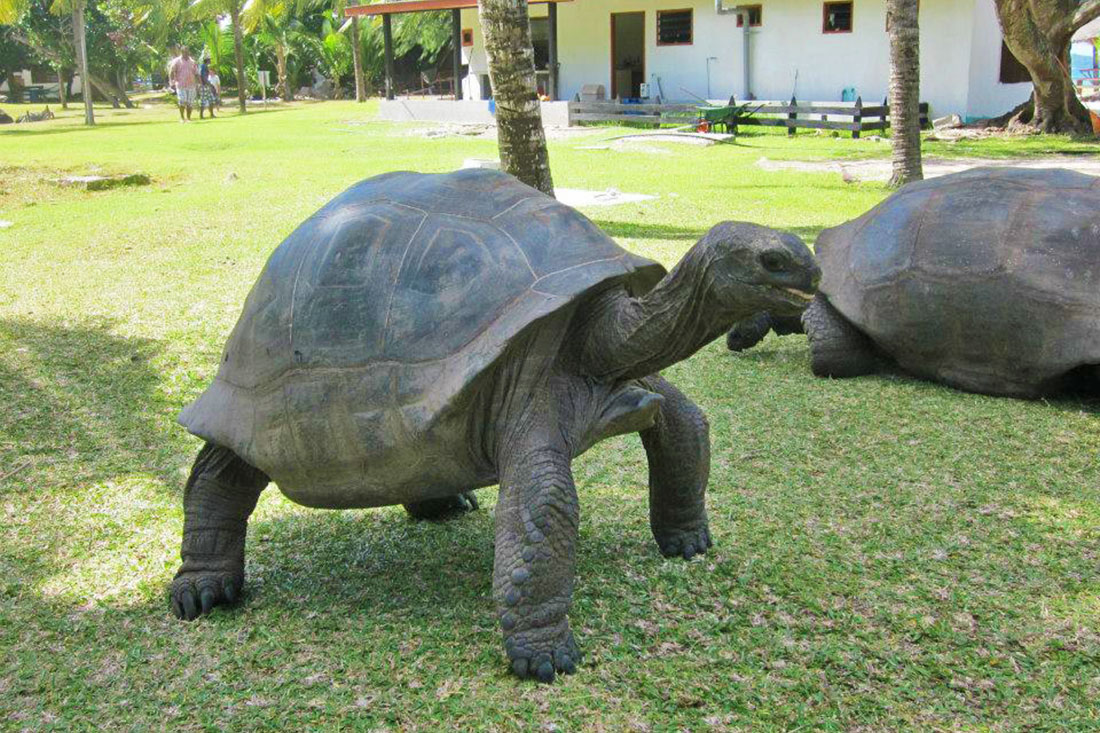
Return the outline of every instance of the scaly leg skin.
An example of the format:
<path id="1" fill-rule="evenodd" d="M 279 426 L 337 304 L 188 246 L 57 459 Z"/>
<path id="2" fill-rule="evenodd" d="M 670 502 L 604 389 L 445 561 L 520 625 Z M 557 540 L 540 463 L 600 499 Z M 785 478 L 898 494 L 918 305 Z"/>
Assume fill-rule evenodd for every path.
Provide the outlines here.
<path id="1" fill-rule="evenodd" d="M 571 473 L 569 454 L 564 448 L 525 443 L 515 446 L 516 453 L 504 456 L 496 516 L 494 595 L 504 636 L 504 644 L 514 672 L 521 678 L 535 678 L 542 682 L 552 682 L 558 673 L 569 674 L 574 672 L 580 657 L 567 617 L 571 602 L 575 568 L 575 549 L 579 520 L 579 505 Z"/>
<path id="2" fill-rule="evenodd" d="M 871 341 L 836 310 L 823 295 L 818 294 L 803 315 L 803 322 L 809 341 L 811 353 L 811 369 L 816 376 L 843 378 L 875 373 L 880 368 L 876 349 Z"/>
<path id="3" fill-rule="evenodd" d="M 408 503 L 403 505 L 410 517 L 415 520 L 440 521 L 456 517 L 477 510 L 479 506 L 476 495 L 472 490 L 453 496 Z"/>
<path id="4" fill-rule="evenodd" d="M 192 620 L 211 611 L 215 606 L 234 603 L 240 597 L 244 581 L 244 556 L 247 521 L 269 479 L 264 473 L 245 462 L 228 449 L 208 443 L 200 451 L 185 489 L 184 502 L 185 517 L 181 555 L 183 562 L 171 586 L 171 602 L 173 611 L 178 618 Z"/>
<path id="5" fill-rule="evenodd" d="M 764 339 L 772 329 L 772 318 L 768 312 L 759 312 L 735 324 L 727 334 L 727 350 L 738 352 L 750 349 Z"/>
<path id="6" fill-rule="evenodd" d="M 674 386 L 658 374 L 641 380 L 646 387 L 665 397 L 654 426 L 640 433 L 647 455 L 650 474 L 650 519 L 652 531 L 662 554 L 667 557 L 680 556 L 689 560 L 696 555 L 705 553 L 713 544 L 710 536 L 705 505 L 705 494 L 709 476 L 709 427 L 703 412 Z"/>

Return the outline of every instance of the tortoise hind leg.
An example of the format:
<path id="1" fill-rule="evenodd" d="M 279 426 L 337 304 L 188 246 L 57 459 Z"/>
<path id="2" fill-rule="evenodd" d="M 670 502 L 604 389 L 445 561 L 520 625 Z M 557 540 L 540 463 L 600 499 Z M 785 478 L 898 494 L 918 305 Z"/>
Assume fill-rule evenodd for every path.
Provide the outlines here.
<path id="1" fill-rule="evenodd" d="M 879 365 L 878 355 L 873 343 L 834 308 L 823 295 L 818 294 L 803 315 L 803 324 L 810 343 L 812 372 L 817 376 L 842 378 L 858 376 L 878 371 Z"/>
<path id="2" fill-rule="evenodd" d="M 477 510 L 480 506 L 473 490 L 453 496 L 425 500 L 418 502 L 410 502 L 403 505 L 410 517 L 416 520 L 422 520 L 437 521 L 451 518 Z"/>
<path id="3" fill-rule="evenodd" d="M 210 612 L 214 606 L 234 603 L 240 596 L 244 581 L 244 556 L 247 522 L 269 480 L 268 476 L 223 447 L 208 442 L 198 454 L 185 488 L 184 501 L 185 516 L 181 556 L 183 562 L 171 586 L 172 609 L 177 617 L 188 621 Z"/>

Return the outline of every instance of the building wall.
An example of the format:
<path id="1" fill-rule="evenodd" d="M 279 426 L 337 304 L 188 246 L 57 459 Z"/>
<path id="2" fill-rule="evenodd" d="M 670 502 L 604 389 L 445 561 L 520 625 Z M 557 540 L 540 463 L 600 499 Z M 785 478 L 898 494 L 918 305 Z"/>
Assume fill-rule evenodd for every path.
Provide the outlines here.
<path id="1" fill-rule="evenodd" d="M 965 111 L 958 113 L 968 120 L 1001 115 L 1026 100 L 1032 91 L 1032 83 L 1003 84 L 999 82 L 1002 46 L 1003 40 L 993 0 L 974 0 L 975 4 L 972 36 L 968 103 Z"/>
<path id="2" fill-rule="evenodd" d="M 852 33 L 823 34 L 823 2 L 816 0 L 745 0 L 762 6 L 762 27 L 750 29 L 750 81 L 746 91 L 743 64 L 743 29 L 737 28 L 735 15 L 717 15 L 714 0 L 578 0 L 558 4 L 561 98 L 570 99 L 586 84 L 602 84 L 611 95 L 610 13 L 645 11 L 646 73 L 652 93 L 668 101 L 686 101 L 701 97 L 722 101 L 732 95 L 744 100 L 748 90 L 758 99 L 789 99 L 792 95 L 806 101 L 837 101 L 847 89 L 871 104 L 886 98 L 889 80 L 889 41 L 886 29 L 885 0 L 854 0 Z M 922 101 L 930 102 L 934 116 L 956 113 L 968 118 L 1000 114 L 1026 98 L 1030 84 L 1003 85 L 998 82 L 1001 36 L 992 0 L 921 0 Z M 658 46 L 656 42 L 656 10 L 691 8 L 694 12 L 694 43 L 689 46 Z M 479 97 L 478 76 L 488 73 L 476 11 L 463 11 L 464 27 L 475 28 L 474 47 L 466 49 L 473 79 L 467 79 L 466 93 Z M 532 15 L 545 16 L 546 6 L 532 6 Z"/>
<path id="3" fill-rule="evenodd" d="M 35 75 L 31 69 L 24 69 L 20 71 L 13 72 L 13 76 L 16 76 L 20 78 L 24 87 L 33 85 L 43 87 L 46 92 L 51 96 L 56 97 L 58 94 L 59 82 L 34 82 Z M 81 79 L 79 73 L 74 73 L 71 88 L 72 95 L 80 94 L 82 90 Z M 9 91 L 9 85 L 6 79 L 0 79 L 0 92 L 5 93 Z"/>

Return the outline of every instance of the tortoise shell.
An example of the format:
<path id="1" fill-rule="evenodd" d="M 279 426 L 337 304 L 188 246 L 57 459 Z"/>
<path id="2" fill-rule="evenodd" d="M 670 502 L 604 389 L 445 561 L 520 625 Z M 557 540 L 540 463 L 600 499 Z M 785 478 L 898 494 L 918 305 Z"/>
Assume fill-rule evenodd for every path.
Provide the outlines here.
<path id="1" fill-rule="evenodd" d="M 365 464 L 382 465 L 405 451 L 503 353 L 515 336 L 597 289 L 619 280 L 638 293 L 648 290 L 666 273 L 661 265 L 626 252 L 583 215 L 502 172 L 465 170 L 448 174 L 392 173 L 365 180 L 345 191 L 302 224 L 274 251 L 248 298 L 225 347 L 217 377 L 198 400 L 183 410 L 179 420 L 191 433 L 229 448 L 279 482 L 304 482 L 309 471 L 323 465 L 334 476 L 331 485 L 346 484 Z"/>
<path id="2" fill-rule="evenodd" d="M 980 168 L 909 185 L 857 219 L 822 233 L 815 248 L 824 273 L 820 289 L 836 309 L 909 371 L 973 391 L 1031 394 L 1078 366 L 1100 363 L 1100 179 L 1059 169 Z"/>

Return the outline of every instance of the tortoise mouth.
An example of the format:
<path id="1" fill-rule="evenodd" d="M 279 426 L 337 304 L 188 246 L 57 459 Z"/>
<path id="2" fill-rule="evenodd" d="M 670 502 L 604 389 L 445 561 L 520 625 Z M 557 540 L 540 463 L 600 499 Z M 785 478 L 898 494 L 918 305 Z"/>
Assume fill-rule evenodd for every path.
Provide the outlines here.
<path id="1" fill-rule="evenodd" d="M 781 285 L 772 285 L 770 290 L 789 304 L 803 309 L 809 305 L 815 297 L 816 291 L 808 291 L 793 287 Z"/>
<path id="2" fill-rule="evenodd" d="M 781 290 L 792 296 L 795 301 L 807 303 L 811 302 L 815 296 L 815 293 L 801 290 L 796 288 L 788 287 L 783 287 Z"/>

